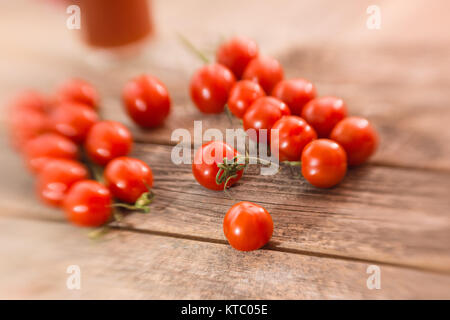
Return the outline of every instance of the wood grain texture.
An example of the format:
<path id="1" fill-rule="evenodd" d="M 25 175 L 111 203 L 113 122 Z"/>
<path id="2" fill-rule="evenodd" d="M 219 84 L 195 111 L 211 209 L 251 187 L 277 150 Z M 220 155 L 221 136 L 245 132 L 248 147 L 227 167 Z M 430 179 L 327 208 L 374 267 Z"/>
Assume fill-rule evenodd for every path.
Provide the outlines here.
<path id="1" fill-rule="evenodd" d="M 152 168 L 155 179 L 154 190 L 156 197 L 149 215 L 134 213 L 127 216 L 123 223 L 129 228 L 173 235 L 188 238 L 192 237 L 215 242 L 226 243 L 222 230 L 222 222 L 224 215 L 231 205 L 242 200 L 255 202 L 265 207 L 272 215 L 275 225 L 274 235 L 267 249 L 326 255 L 357 259 L 450 273 L 450 201 L 447 196 L 450 185 L 450 174 L 432 171 L 394 168 L 368 165 L 350 170 L 343 183 L 330 190 L 324 190 L 313 187 L 299 176 L 300 171 L 283 168 L 276 176 L 260 176 L 257 166 L 251 166 L 242 179 L 230 192 L 235 201 L 223 193 L 207 190 L 199 185 L 193 178 L 190 165 L 174 165 L 170 158 L 171 150 L 169 146 L 136 144 L 133 155 L 147 162 Z M 56 210 L 45 210 L 32 195 L 34 190 L 32 180 L 25 172 L 19 173 L 22 167 L 11 154 L 2 158 L 4 175 L 12 183 L 0 185 L 0 193 L 4 196 L 0 204 L 5 210 L 0 215 L 8 215 L 63 220 L 63 215 Z"/>
<path id="2" fill-rule="evenodd" d="M 209 1 L 154 1 L 157 34 L 139 56 L 119 60 L 94 52 L 80 45 L 76 33 L 65 29 L 65 8 L 51 8 L 32 0 L 0 1 L 0 176 L 0 298 L 272 298 L 449 298 L 450 248 L 450 131 L 446 129 L 449 122 L 450 59 L 448 1 L 411 0 L 406 4 L 400 1 L 378 1 L 382 11 L 382 30 L 372 32 L 366 28 L 366 9 L 373 1 L 289 0 Z M 341 185 L 330 190 L 317 190 L 286 168 L 276 176 L 262 177 L 253 166 L 231 193 L 236 200 L 254 201 L 266 207 L 273 216 L 275 228 L 273 240 L 261 250 L 246 254 L 234 251 L 227 244 L 222 232 L 222 218 L 233 202 L 223 193 L 205 190 L 194 181 L 189 165 L 175 166 L 170 161 L 172 131 L 177 128 L 192 130 L 194 120 L 203 120 L 203 129 L 239 127 L 237 122 L 230 125 L 225 115 L 207 116 L 200 114 L 190 102 L 187 89 L 190 77 L 200 62 L 182 47 L 175 34 L 180 31 L 210 56 L 222 37 L 240 33 L 255 39 L 264 53 L 280 59 L 288 77 L 306 77 L 315 83 L 321 95 L 338 95 L 345 99 L 352 114 L 368 117 L 381 133 L 380 149 L 369 164 L 352 170 Z M 148 216 L 132 213 L 99 243 L 88 242 L 84 231 L 64 224 L 61 211 L 45 208 L 34 198 L 33 179 L 7 147 L 4 109 L 13 93 L 30 86 L 50 95 L 58 83 L 72 76 L 86 78 L 98 87 L 102 96 L 103 117 L 127 123 L 138 140 L 133 155 L 149 163 L 154 170 L 156 199 Z M 173 102 L 172 114 L 164 126 L 152 131 L 143 131 L 133 125 L 123 111 L 120 100 L 121 90 L 126 80 L 143 72 L 154 74 L 168 86 Z M 83 291 L 74 292 L 65 289 L 66 269 L 68 264 L 80 264 L 84 273 Z M 370 291 L 365 286 L 367 264 L 376 264 L 382 267 L 382 290 Z M 269 15 L 271 27 L 261 30 Z"/>
<path id="3" fill-rule="evenodd" d="M 363 263 L 323 258 L 265 250 L 248 253 L 238 252 L 225 245 L 172 238 L 117 230 L 107 235 L 100 241 L 93 242 L 87 238 L 84 231 L 64 224 L 10 219 L 0 219 L 0 242 L 8 242 L 10 246 L 0 246 L 0 260 L 8 259 L 8 264 L 0 264 L 0 298 L 69 299 L 111 299 L 115 298 L 140 299 L 279 299 L 334 299 L 344 297 L 358 299 L 449 298 L 450 277 L 381 265 L 382 286 L 380 290 L 369 290 L 366 285 L 368 264 Z M 69 265 L 78 265 L 81 270 L 81 290 L 68 290 L 65 284 L 69 275 L 66 271 Z"/>

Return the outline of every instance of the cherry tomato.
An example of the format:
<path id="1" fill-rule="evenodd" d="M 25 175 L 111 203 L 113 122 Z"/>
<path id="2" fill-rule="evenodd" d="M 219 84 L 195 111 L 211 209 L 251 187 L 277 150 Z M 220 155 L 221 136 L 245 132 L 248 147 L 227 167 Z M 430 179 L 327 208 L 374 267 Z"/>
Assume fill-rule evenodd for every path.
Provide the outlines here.
<path id="1" fill-rule="evenodd" d="M 127 155 L 130 153 L 132 146 L 132 136 L 129 130 L 121 123 L 113 121 L 100 121 L 93 126 L 89 132 L 85 143 L 85 147 L 87 154 L 91 160 L 100 165 L 106 165 L 111 160 L 118 157 Z"/>
<path id="2" fill-rule="evenodd" d="M 270 141 L 270 130 L 276 122 L 284 116 L 290 115 L 290 111 L 287 105 L 281 101 L 275 98 L 271 97 L 261 97 L 254 102 L 246 112 L 243 118 L 243 122 L 244 130 L 252 129 L 256 130 L 256 138 L 253 134 L 249 133 L 250 138 L 254 140 L 259 141 L 260 137 L 260 129 L 267 129 L 267 143 L 271 142 Z"/>
<path id="3" fill-rule="evenodd" d="M 43 113 L 38 111 L 22 109 L 17 109 L 11 113 L 8 121 L 9 123 L 9 134 L 12 146 L 17 150 L 21 152 L 23 151 L 24 147 L 28 141 L 48 131 L 49 129 L 47 116 Z"/>
<path id="4" fill-rule="evenodd" d="M 252 40 L 242 37 L 235 37 L 221 44 L 217 51 L 216 55 L 216 59 L 218 63 L 223 65 L 230 69 L 233 73 L 237 79 L 240 79 L 246 67 L 250 61 L 258 56 L 258 52 L 259 50 L 257 44 Z"/>
<path id="5" fill-rule="evenodd" d="M 24 154 L 27 165 L 30 170 L 35 173 L 39 173 L 51 159 L 63 159 L 76 160 L 79 155 L 78 147 L 73 141 L 61 135 L 54 133 L 46 133 L 29 140 L 24 147 Z"/>
<path id="6" fill-rule="evenodd" d="M 99 105 L 100 98 L 97 90 L 89 83 L 81 79 L 73 78 L 65 82 L 57 89 L 56 96 L 56 102 L 59 104 L 69 102 L 80 103 L 91 107 L 92 108 L 97 109 Z"/>
<path id="7" fill-rule="evenodd" d="M 37 192 L 41 199 L 46 203 L 53 206 L 62 206 L 62 203 L 69 189 L 75 182 L 87 179 L 88 177 L 88 171 L 84 165 L 77 161 L 61 159 L 57 159 L 55 160 L 50 160 L 41 171 L 38 176 L 36 187 Z"/>
<path id="8" fill-rule="evenodd" d="M 312 100 L 303 107 L 302 116 L 315 130 L 320 138 L 327 138 L 336 124 L 347 116 L 347 109 L 343 100 L 335 97 L 320 97 Z"/>
<path id="9" fill-rule="evenodd" d="M 90 107 L 83 104 L 68 102 L 55 107 L 49 115 L 49 122 L 51 127 L 54 131 L 67 137 L 77 143 L 83 143 L 89 130 L 98 120 L 97 113 Z"/>
<path id="10" fill-rule="evenodd" d="M 225 236 L 232 247 L 241 251 L 249 251 L 256 250 L 268 243 L 273 233 L 273 222 L 271 217 L 267 210 L 260 206 L 250 202 L 243 201 L 232 206 L 226 214 L 223 223 L 223 228 Z"/>
<path id="11" fill-rule="evenodd" d="M 190 83 L 190 91 L 191 99 L 200 111 L 204 113 L 214 114 L 223 112 L 224 107 L 227 102 L 230 90 L 234 85 L 236 81 L 232 72 L 227 68 L 219 64 L 212 64 L 210 65 L 206 65 L 197 70 L 193 76 Z"/>
<path id="12" fill-rule="evenodd" d="M 281 161 L 300 161 L 303 149 L 308 143 L 317 138 L 317 135 L 313 128 L 306 123 L 303 119 L 297 116 L 284 116 L 273 125 L 272 130 L 279 130 L 279 137 L 278 142 L 275 138 L 271 143 L 272 155 L 279 153 L 278 159 Z"/>
<path id="13" fill-rule="evenodd" d="M 66 216 L 69 221 L 77 225 L 85 227 L 97 227 L 106 223 L 109 219 L 111 215 L 112 196 L 108 188 L 93 180 L 82 180 L 77 182 L 70 188 L 63 201 L 63 205 Z"/>
<path id="14" fill-rule="evenodd" d="M 223 158 L 232 159 L 239 154 L 236 150 L 227 144 L 220 141 L 212 141 L 205 144 L 196 152 L 192 166 L 192 170 L 195 178 L 199 184 L 206 188 L 213 190 L 223 190 L 225 182 L 218 184 L 216 182 L 216 177 L 219 170 L 217 165 L 223 163 Z M 233 186 L 243 175 L 243 169 L 236 172 L 236 177 L 229 180 L 227 187 Z"/>
<path id="15" fill-rule="evenodd" d="M 153 176 L 151 168 L 147 164 L 140 160 L 128 157 L 119 157 L 109 162 L 104 171 L 105 184 L 109 189 L 114 197 L 125 202 L 131 203 L 135 203 L 138 198 L 144 193 L 149 191 L 148 188 L 151 188 L 153 184 Z"/>
<path id="16" fill-rule="evenodd" d="M 36 91 L 32 90 L 27 90 L 20 93 L 15 97 L 11 103 L 12 112 L 19 111 L 19 112 L 24 111 L 33 111 L 45 113 L 47 109 L 49 103 L 46 97 L 45 97 L 40 93 Z"/>
<path id="17" fill-rule="evenodd" d="M 229 95 L 227 104 L 229 109 L 236 117 L 241 119 L 244 115 L 246 111 L 251 105 L 255 101 L 259 98 L 265 96 L 265 94 L 260 85 L 252 81 L 248 80 L 243 80 L 236 83 L 231 90 Z"/>
<path id="18" fill-rule="evenodd" d="M 339 143 L 343 147 L 347 154 L 348 164 L 352 166 L 361 164 L 367 160 L 377 149 L 379 139 L 376 131 L 369 121 L 363 118 L 357 117 L 349 117 L 339 122 L 334 128 L 331 133 L 330 138 Z"/>
<path id="19" fill-rule="evenodd" d="M 171 100 L 167 89 L 163 83 L 153 76 L 147 75 L 142 75 L 128 82 L 125 86 L 122 94 L 123 102 L 129 115 L 135 123 L 144 128 L 153 128 L 161 125 L 168 116 L 170 112 L 171 104 Z"/>
<path id="20" fill-rule="evenodd" d="M 328 139 L 319 139 L 311 142 L 304 148 L 301 159 L 302 165 L 302 173 L 305 179 L 314 186 L 321 188 L 329 188 L 336 185 L 344 178 L 347 168 L 347 158 L 344 149 L 337 143 Z"/>
<path id="21" fill-rule="evenodd" d="M 294 78 L 296 79 L 283 80 L 278 83 L 274 88 L 272 92 L 272 96 L 276 97 L 287 104 L 293 114 L 296 115 L 301 116 L 303 108 L 308 102 L 316 97 L 316 89 L 314 85 L 310 82 L 304 79 L 300 78 Z"/>
<path id="22" fill-rule="evenodd" d="M 270 94 L 277 83 L 283 80 L 284 74 L 283 68 L 279 62 L 275 59 L 270 57 L 263 56 L 259 56 L 252 60 L 247 66 L 242 77 L 244 79 L 250 80 L 259 83 L 263 89 L 267 94 Z"/>

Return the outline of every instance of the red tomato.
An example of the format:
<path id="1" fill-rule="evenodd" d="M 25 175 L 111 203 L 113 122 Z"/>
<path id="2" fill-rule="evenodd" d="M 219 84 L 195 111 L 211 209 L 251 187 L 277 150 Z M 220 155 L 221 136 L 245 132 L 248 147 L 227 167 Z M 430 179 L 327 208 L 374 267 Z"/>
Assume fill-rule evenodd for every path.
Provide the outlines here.
<path id="1" fill-rule="evenodd" d="M 84 80 L 75 78 L 69 80 L 65 82 L 57 89 L 56 96 L 56 101 L 59 105 L 61 103 L 72 102 L 82 104 L 89 106 L 92 108 L 96 109 L 98 108 L 100 99 L 97 90 L 89 83 Z"/>
<path id="2" fill-rule="evenodd" d="M 9 134 L 12 146 L 17 150 L 21 152 L 23 151 L 24 147 L 28 141 L 48 131 L 49 128 L 48 123 L 48 118 L 44 113 L 32 110 L 21 109 L 17 109 L 11 113 L 9 119 Z"/>
<path id="3" fill-rule="evenodd" d="M 336 124 L 347 116 L 347 109 L 343 100 L 335 97 L 321 97 L 310 101 L 303 109 L 302 116 L 316 131 L 319 137 L 323 138 L 327 138 Z"/>
<path id="4" fill-rule="evenodd" d="M 300 78 L 295 79 L 283 80 L 278 83 L 275 87 L 272 92 L 272 96 L 277 98 L 286 103 L 291 110 L 292 114 L 300 116 L 303 108 L 308 102 L 316 97 L 316 89 L 314 85 L 310 82 L 304 79 Z"/>
<path id="5" fill-rule="evenodd" d="M 53 206 L 62 206 L 62 203 L 69 189 L 74 183 L 88 178 L 88 171 L 84 165 L 77 161 L 61 159 L 54 160 L 50 160 L 41 171 L 38 176 L 36 187 L 37 192 L 41 199 L 46 203 Z"/>
<path id="6" fill-rule="evenodd" d="M 210 64 L 202 67 L 196 71 L 191 80 L 190 85 L 190 91 L 191 99 L 200 111 L 204 113 L 214 114 L 223 112 L 224 107 L 227 102 L 230 90 L 234 85 L 236 81 L 232 72 L 227 68 L 219 64 Z"/>
<path id="7" fill-rule="evenodd" d="M 45 97 L 40 93 L 36 91 L 32 90 L 28 90 L 20 93 L 15 97 L 11 103 L 13 113 L 16 111 L 32 111 L 45 113 L 47 109 L 49 103 L 46 97 Z"/>
<path id="8" fill-rule="evenodd" d="M 272 130 L 279 130 L 279 139 L 278 140 L 271 141 L 271 145 L 272 155 L 279 153 L 278 159 L 281 161 L 300 161 L 303 149 L 308 143 L 317 138 L 317 135 L 313 128 L 306 123 L 303 119 L 297 116 L 284 116 L 273 125 Z"/>
<path id="9" fill-rule="evenodd" d="M 135 123 L 144 128 L 153 128 L 161 125 L 168 116 L 170 112 L 171 104 L 171 100 L 167 89 L 163 83 L 156 78 L 149 75 L 142 75 L 128 82 L 124 87 L 122 96 L 124 104 L 129 115 Z"/>
<path id="10" fill-rule="evenodd" d="M 75 183 L 69 190 L 63 202 L 64 211 L 68 220 L 74 224 L 84 227 L 97 227 L 106 223 L 110 218 L 112 210 L 112 198 L 109 189 L 94 180 L 82 180 Z"/>
<path id="11" fill-rule="evenodd" d="M 89 132 L 85 143 L 85 147 L 87 154 L 91 160 L 100 165 L 106 165 L 111 160 L 118 157 L 127 155 L 130 153 L 132 146 L 132 136 L 129 130 L 121 123 L 113 121 L 100 121 L 93 126 Z"/>
<path id="12" fill-rule="evenodd" d="M 153 176 L 151 168 L 147 164 L 140 160 L 128 157 L 119 157 L 109 162 L 104 171 L 105 184 L 109 189 L 114 197 L 125 202 L 131 203 L 135 203 L 138 198 L 144 193 L 149 191 L 148 188 L 151 188 L 153 184 Z"/>
<path id="13" fill-rule="evenodd" d="M 49 115 L 49 122 L 51 127 L 54 131 L 67 137 L 77 143 L 83 143 L 90 128 L 97 122 L 98 118 L 97 113 L 90 107 L 86 105 L 77 103 L 67 102 L 56 107 Z"/>
<path id="14" fill-rule="evenodd" d="M 255 129 L 257 135 L 256 137 L 251 134 L 248 135 L 254 140 L 259 141 L 260 137 L 260 129 L 267 129 L 267 143 L 271 142 L 270 141 L 270 130 L 276 122 L 284 116 L 290 115 L 290 111 L 287 105 L 281 101 L 275 98 L 271 97 L 261 97 L 254 102 L 246 112 L 243 118 L 243 122 L 244 130 Z"/>
<path id="15" fill-rule="evenodd" d="M 251 61 L 247 66 L 242 77 L 244 79 L 250 80 L 259 83 L 263 89 L 267 94 L 270 94 L 277 83 L 284 79 L 284 72 L 282 67 L 278 60 L 274 59 L 270 57 L 263 56 L 259 56 Z"/>
<path id="16" fill-rule="evenodd" d="M 234 74 L 237 79 L 240 79 L 246 67 L 250 61 L 258 56 L 258 52 L 259 50 L 257 44 L 252 40 L 242 37 L 235 37 L 220 45 L 217 51 L 216 55 L 216 59 L 218 63 L 223 65 L 230 69 Z"/>
<path id="17" fill-rule="evenodd" d="M 249 251 L 256 250 L 268 243 L 273 233 L 273 222 L 271 217 L 267 210 L 260 206 L 253 203 L 244 201 L 233 205 L 226 214 L 223 223 L 223 228 L 225 236 L 232 247 L 241 251 Z"/>
<path id="18" fill-rule="evenodd" d="M 232 159 L 239 154 L 236 150 L 227 144 L 220 141 L 212 141 L 205 144 L 196 152 L 192 166 L 192 171 L 197 182 L 206 188 L 213 190 L 223 190 L 225 182 L 218 184 L 216 182 L 216 177 L 219 170 L 217 165 L 223 163 L 223 158 Z M 243 173 L 243 169 L 236 172 L 235 171 L 236 177 L 229 180 L 227 187 L 233 186 L 241 177 Z"/>
<path id="19" fill-rule="evenodd" d="M 347 168 L 347 158 L 344 149 L 337 143 L 328 139 L 319 139 L 311 142 L 304 148 L 301 159 L 302 165 L 302 173 L 305 179 L 314 186 L 321 188 L 329 188 L 339 183 L 345 176 Z"/>
<path id="20" fill-rule="evenodd" d="M 350 117 L 341 121 L 336 125 L 331 133 L 330 138 L 339 143 L 343 147 L 347 154 L 348 164 L 352 166 L 360 164 L 364 162 L 376 151 L 379 139 L 376 131 L 367 119 L 357 117 Z"/>
<path id="21" fill-rule="evenodd" d="M 243 80 L 236 83 L 231 90 L 229 95 L 227 104 L 229 109 L 236 117 L 241 119 L 244 115 L 246 111 L 251 105 L 255 101 L 259 98 L 265 96 L 265 94 L 260 85 L 252 81 L 248 80 Z"/>
<path id="22" fill-rule="evenodd" d="M 63 159 L 76 160 L 79 155 L 78 147 L 73 141 L 61 135 L 54 133 L 46 133 L 29 140 L 24 147 L 24 154 L 27 165 L 30 170 L 35 173 L 39 173 L 47 164 L 51 159 Z"/>

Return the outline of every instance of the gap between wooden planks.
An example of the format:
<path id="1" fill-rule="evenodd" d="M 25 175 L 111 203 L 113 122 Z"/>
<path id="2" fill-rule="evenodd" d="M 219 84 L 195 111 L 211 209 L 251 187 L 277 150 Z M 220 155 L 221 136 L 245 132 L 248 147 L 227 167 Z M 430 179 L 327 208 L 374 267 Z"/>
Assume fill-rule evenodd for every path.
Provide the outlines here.
<path id="1" fill-rule="evenodd" d="M 432 298 L 441 299 L 449 298 L 450 276 L 381 265 L 382 286 L 380 290 L 369 290 L 366 285 L 368 276 L 366 263 L 264 250 L 247 253 L 239 252 L 223 245 L 117 230 L 106 235 L 102 240 L 93 242 L 86 237 L 85 232 L 67 225 L 52 222 L 1 218 L 0 225 L 2 232 L 0 236 L 0 260 L 8 262 L 1 264 L 0 298 L 7 299 L 105 299 L 116 298 L 139 299 L 307 299 L 408 299 Z M 68 275 L 66 271 L 69 265 L 78 265 L 81 270 L 81 290 L 67 290 L 66 283 Z"/>
<path id="2" fill-rule="evenodd" d="M 450 262 L 449 234 L 450 227 L 447 215 L 450 205 L 446 192 L 450 187 L 450 174 L 432 171 L 423 171 L 374 166 L 364 166 L 350 171 L 343 183 L 336 188 L 329 190 L 322 190 L 312 187 L 290 170 L 284 169 L 275 176 L 260 176 L 257 168 L 251 167 L 239 184 L 231 189 L 231 194 L 238 200 L 247 200 L 261 204 L 271 212 L 275 225 L 274 235 L 267 249 L 339 257 L 343 259 L 354 259 L 448 273 Z M 226 243 L 222 231 L 222 220 L 225 213 L 234 202 L 223 193 L 206 190 L 195 182 L 189 165 L 175 166 L 170 159 L 171 148 L 167 146 L 137 144 L 133 155 L 149 163 L 154 170 L 156 198 L 149 215 L 133 213 L 124 219 L 125 227 L 145 232 L 190 238 Z M 42 210 L 34 196 L 32 179 L 21 168 L 12 154 L 5 152 L 2 156 L 4 183 L 0 184 L 2 198 L 3 214 L 10 215 L 33 216 L 63 220 L 62 214 Z M 429 180 L 434 182 L 433 189 L 428 186 Z M 34 205 L 37 209 L 31 210 Z"/>

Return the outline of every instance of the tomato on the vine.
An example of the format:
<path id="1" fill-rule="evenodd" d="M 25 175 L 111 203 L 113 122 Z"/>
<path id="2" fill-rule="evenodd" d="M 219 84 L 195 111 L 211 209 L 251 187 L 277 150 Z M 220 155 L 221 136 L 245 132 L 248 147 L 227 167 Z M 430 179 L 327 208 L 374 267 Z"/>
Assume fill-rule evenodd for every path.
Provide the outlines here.
<path id="1" fill-rule="evenodd" d="M 82 79 L 73 78 L 61 84 L 56 93 L 56 102 L 60 104 L 60 103 L 71 102 L 83 104 L 91 107 L 92 108 L 97 109 L 100 101 L 99 94 L 94 86 Z"/>
<path id="2" fill-rule="evenodd" d="M 123 89 L 122 98 L 128 114 L 135 123 L 144 128 L 153 128 L 161 125 L 168 116 L 170 112 L 171 100 L 167 89 L 163 83 L 155 77 L 148 75 L 142 75 L 128 82 Z"/>
<path id="3" fill-rule="evenodd" d="M 135 203 L 138 198 L 144 193 L 149 191 L 153 184 L 153 176 L 151 168 L 144 162 L 138 159 L 127 157 L 119 157 L 109 162 L 104 171 L 105 184 L 109 189 L 114 197 L 128 203 Z"/>
<path id="4" fill-rule="evenodd" d="M 267 130 L 267 143 L 270 143 L 270 130 L 276 122 L 284 116 L 290 115 L 290 111 L 287 105 L 283 102 L 273 97 L 266 96 L 258 99 L 250 106 L 244 115 L 243 120 L 243 124 L 244 130 L 255 129 L 256 136 L 249 132 L 248 133 L 253 140 L 260 141 L 260 130 L 265 129 Z"/>
<path id="5" fill-rule="evenodd" d="M 77 182 L 70 188 L 63 201 L 63 205 L 66 216 L 69 221 L 77 225 L 85 227 L 96 227 L 105 224 L 110 218 L 112 210 L 112 198 L 109 189 L 98 182 L 93 180 L 82 180 Z"/>
<path id="6" fill-rule="evenodd" d="M 193 174 L 198 183 L 204 187 L 213 190 L 223 190 L 226 182 L 226 187 L 230 187 L 238 181 L 242 177 L 243 169 L 229 172 L 229 176 L 235 176 L 227 181 L 222 181 L 218 185 L 217 177 L 219 170 L 218 164 L 222 164 L 224 162 L 224 158 L 231 160 L 240 154 L 234 148 L 221 141 L 213 141 L 206 143 L 199 149 L 197 151 L 194 157 L 194 161 L 192 167 Z M 221 176 L 228 174 L 223 171 Z"/>
<path id="7" fill-rule="evenodd" d="M 217 64 L 209 64 L 211 65 L 206 65 L 197 70 L 193 76 L 190 83 L 190 94 L 193 102 L 201 112 L 213 114 L 223 112 L 225 105 L 227 102 L 230 90 L 236 82 L 235 77 L 231 71 L 223 65 Z"/>
<path id="8" fill-rule="evenodd" d="M 106 165 L 111 160 L 118 157 L 127 155 L 130 153 L 132 146 L 132 136 L 127 127 L 120 123 L 115 121 L 101 121 L 93 125 L 88 134 L 85 143 L 85 148 L 87 154 L 91 160 L 100 165 Z"/>
<path id="9" fill-rule="evenodd" d="M 98 115 L 92 108 L 84 104 L 70 102 L 66 102 L 54 108 L 49 115 L 49 123 L 51 128 L 56 132 L 67 137 L 77 143 L 83 143 L 89 130 L 98 120 Z"/>
<path id="10" fill-rule="evenodd" d="M 216 58 L 217 62 L 227 67 L 233 72 L 237 79 L 240 79 L 246 67 L 250 61 L 258 56 L 258 45 L 252 40 L 242 37 L 235 37 L 221 44 L 218 48 L 216 54 Z"/>
<path id="11" fill-rule="evenodd" d="M 232 114 L 241 119 L 244 115 L 248 108 L 259 98 L 265 96 L 264 91 L 258 83 L 248 80 L 241 80 L 234 85 L 230 92 L 227 103 L 228 107 Z"/>
<path id="12" fill-rule="evenodd" d="M 267 210 L 260 206 L 250 202 L 243 201 L 232 206 L 226 214 L 223 223 L 223 229 L 225 236 L 232 247 L 241 251 L 249 251 L 256 250 L 268 243 L 273 233 L 273 222 L 271 217 Z"/>
<path id="13" fill-rule="evenodd" d="M 320 97 L 312 100 L 303 107 L 302 116 L 315 130 L 320 138 L 327 138 L 336 124 L 347 116 L 347 109 L 343 100 L 335 97 Z"/>
<path id="14" fill-rule="evenodd" d="M 344 149 L 337 143 L 328 139 L 319 139 L 311 142 L 304 148 L 301 159 L 302 174 L 307 181 L 316 187 L 325 188 L 329 188 L 339 183 L 345 176 L 347 169 L 347 158 Z"/>
<path id="15" fill-rule="evenodd" d="M 279 153 L 278 159 L 281 161 L 300 161 L 303 149 L 308 143 L 317 138 L 317 135 L 313 128 L 306 123 L 303 119 L 297 116 L 284 116 L 273 125 L 272 130 L 278 130 L 279 139 L 273 139 L 271 146 L 272 155 Z"/>
<path id="16" fill-rule="evenodd" d="M 314 85 L 310 81 L 300 78 L 291 79 L 285 80 L 280 81 L 274 88 L 271 95 L 279 99 L 287 104 L 290 109 L 292 114 L 295 115 L 301 116 L 303 108 L 308 102 L 315 98 L 317 93 Z"/>
<path id="17" fill-rule="evenodd" d="M 275 59 L 270 57 L 264 56 L 259 56 L 252 60 L 247 66 L 242 77 L 244 79 L 254 81 L 260 84 L 266 94 L 270 94 L 277 83 L 281 81 L 284 76 L 284 72 L 282 67 L 280 63 Z"/>
<path id="18" fill-rule="evenodd" d="M 88 171 L 86 167 L 79 162 L 73 160 L 59 159 L 53 159 L 48 162 L 38 175 L 36 186 L 36 190 L 41 199 L 47 204 L 58 207 L 62 205 L 62 202 L 69 189 L 74 183 L 88 178 Z"/>
<path id="19" fill-rule="evenodd" d="M 61 135 L 54 133 L 45 133 L 28 141 L 24 147 L 24 155 L 28 168 L 35 173 L 39 173 L 51 159 L 64 159 L 75 160 L 78 158 L 79 154 L 78 146 L 71 140 Z"/>
<path id="20" fill-rule="evenodd" d="M 378 140 L 379 140 L 377 132 L 367 119 L 359 117 L 349 117 L 339 122 L 334 128 L 331 133 L 330 138 L 339 143 L 343 147 L 347 154 L 348 164 L 352 166 L 358 165 L 364 162 L 375 152 L 378 145 Z"/>

